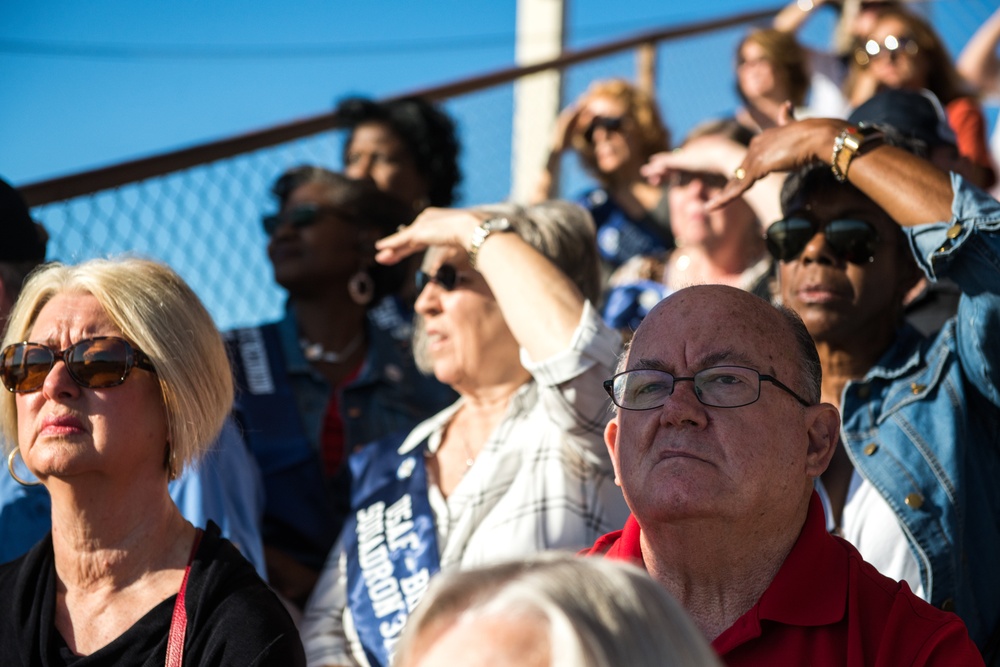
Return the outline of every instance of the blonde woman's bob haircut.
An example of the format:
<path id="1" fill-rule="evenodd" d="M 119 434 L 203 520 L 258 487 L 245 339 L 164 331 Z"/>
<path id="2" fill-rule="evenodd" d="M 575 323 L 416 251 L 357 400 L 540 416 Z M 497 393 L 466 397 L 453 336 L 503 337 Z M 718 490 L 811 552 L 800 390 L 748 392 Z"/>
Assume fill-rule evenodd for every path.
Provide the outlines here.
<path id="1" fill-rule="evenodd" d="M 580 558 L 567 553 L 546 552 L 525 561 L 506 563 L 438 575 L 404 628 L 392 667 L 414 667 L 426 651 L 449 630 L 462 631 L 463 625 L 479 619 L 518 619 L 537 623 L 548 640 L 548 647 L 538 647 L 538 654 L 548 654 L 551 667 L 721 667 L 721 662 L 679 604 L 644 571 L 626 563 L 599 558 Z M 455 664 L 462 664 L 461 656 L 456 656 Z"/>
<path id="2" fill-rule="evenodd" d="M 216 438 L 233 404 L 233 378 L 224 343 L 211 317 L 195 293 L 172 269 L 155 261 L 133 258 L 112 260 L 96 259 L 73 266 L 55 263 L 43 266 L 29 277 L 11 313 L 2 347 L 27 340 L 40 311 L 55 296 L 68 294 L 93 295 L 124 338 L 148 355 L 155 368 L 167 417 L 169 453 L 166 465 L 170 479 L 177 477 L 185 466 L 201 455 Z M 14 393 L 3 391 L 0 412 L 8 449 L 17 442 L 17 416 Z"/>

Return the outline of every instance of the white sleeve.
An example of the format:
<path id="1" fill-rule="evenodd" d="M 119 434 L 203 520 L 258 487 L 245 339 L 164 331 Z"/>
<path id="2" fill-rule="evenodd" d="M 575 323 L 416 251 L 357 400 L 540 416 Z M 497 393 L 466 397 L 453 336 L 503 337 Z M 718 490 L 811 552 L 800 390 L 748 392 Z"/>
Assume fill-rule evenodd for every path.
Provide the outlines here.
<path id="1" fill-rule="evenodd" d="M 346 566 L 347 556 L 339 539 L 328 556 L 316 585 L 307 603 L 299 629 L 306 655 L 308 667 L 324 667 L 330 665 L 359 665 L 357 661 L 352 657 L 344 626 L 347 598 Z"/>

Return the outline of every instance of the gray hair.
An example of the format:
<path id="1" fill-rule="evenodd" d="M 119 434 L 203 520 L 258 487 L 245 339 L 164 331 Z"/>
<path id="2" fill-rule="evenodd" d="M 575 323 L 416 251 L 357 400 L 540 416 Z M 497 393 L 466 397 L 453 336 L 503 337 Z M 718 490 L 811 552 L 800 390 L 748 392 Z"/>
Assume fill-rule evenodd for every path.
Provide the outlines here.
<path id="1" fill-rule="evenodd" d="M 503 217 L 508 219 L 514 232 L 527 243 L 544 255 L 574 283 L 586 299 L 596 306 L 599 302 L 602 288 L 596 241 L 596 227 L 590 214 L 579 205 L 559 200 L 551 200 L 526 207 L 510 203 L 498 203 L 474 207 L 470 210 L 493 217 Z M 413 348 L 417 366 L 424 374 L 433 375 L 432 365 L 426 351 L 426 338 L 424 328 L 418 316 L 414 325 Z"/>
<path id="2" fill-rule="evenodd" d="M 590 214 L 579 205 L 561 200 L 550 200 L 526 207 L 510 203 L 489 204 L 471 209 L 492 216 L 505 217 L 510 221 L 514 232 L 551 261 L 576 285 L 586 299 L 597 305 L 601 294 L 601 281 L 596 242 L 596 227 Z"/>
<path id="3" fill-rule="evenodd" d="M 799 362 L 798 367 L 800 381 L 806 390 L 803 397 L 811 403 L 819 403 L 821 399 L 822 379 L 822 367 L 815 344 L 808 330 L 800 316 L 792 309 L 783 305 L 774 305 L 774 307 L 783 318 L 794 338 L 798 349 Z"/>
<path id="4" fill-rule="evenodd" d="M 506 563 L 438 575 L 405 628 L 393 663 L 394 667 L 409 667 L 420 657 L 414 653 L 421 633 L 440 624 L 483 618 L 532 618 L 547 629 L 550 665 L 564 667 L 652 667 L 721 666 L 720 661 L 679 604 L 643 570 L 626 563 L 599 558 L 579 558 L 566 553 L 551 552 L 539 554 L 526 561 Z"/>

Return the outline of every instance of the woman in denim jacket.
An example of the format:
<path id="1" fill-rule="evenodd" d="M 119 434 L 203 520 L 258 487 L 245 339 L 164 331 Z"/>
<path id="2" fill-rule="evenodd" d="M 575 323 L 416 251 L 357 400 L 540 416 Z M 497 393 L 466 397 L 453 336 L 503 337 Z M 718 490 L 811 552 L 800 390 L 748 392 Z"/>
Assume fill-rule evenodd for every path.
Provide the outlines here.
<path id="1" fill-rule="evenodd" d="M 823 400 L 839 406 L 843 416 L 842 445 L 822 480 L 830 526 L 855 544 L 867 560 L 890 576 L 907 581 L 921 597 L 962 617 L 990 665 L 996 661 L 1000 612 L 1000 483 L 1000 346 L 994 338 L 1000 327 L 1000 203 L 952 173 L 950 177 L 926 162 L 840 120 L 811 119 L 767 131 L 753 142 L 746 158 L 714 205 L 723 205 L 768 172 L 798 169 L 781 192 L 785 218 L 768 228 L 768 247 L 779 262 L 782 300 L 802 317 L 817 344 L 823 366 Z M 921 273 L 933 281 L 948 277 L 962 290 L 957 314 L 931 337 L 924 337 L 902 320 L 904 298 Z"/>

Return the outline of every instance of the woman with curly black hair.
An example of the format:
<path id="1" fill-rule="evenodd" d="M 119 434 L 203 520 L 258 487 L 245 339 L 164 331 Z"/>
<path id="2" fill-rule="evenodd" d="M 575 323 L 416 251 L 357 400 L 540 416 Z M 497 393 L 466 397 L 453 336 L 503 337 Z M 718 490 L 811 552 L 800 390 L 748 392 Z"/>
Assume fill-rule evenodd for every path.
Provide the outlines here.
<path id="1" fill-rule="evenodd" d="M 371 178 L 380 189 L 411 205 L 415 214 L 428 206 L 446 207 L 453 204 L 461 177 L 458 165 L 459 144 L 452 119 L 431 102 L 419 97 L 404 98 L 380 102 L 358 97 L 341 100 L 336 110 L 338 117 L 349 132 L 343 151 L 344 174 L 352 178 Z"/>

